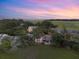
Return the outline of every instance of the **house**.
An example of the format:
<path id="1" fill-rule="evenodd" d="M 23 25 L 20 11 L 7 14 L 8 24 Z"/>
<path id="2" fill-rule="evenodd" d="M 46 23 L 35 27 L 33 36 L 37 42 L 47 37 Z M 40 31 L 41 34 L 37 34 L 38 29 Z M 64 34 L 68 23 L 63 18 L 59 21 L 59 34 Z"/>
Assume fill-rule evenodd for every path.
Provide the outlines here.
<path id="1" fill-rule="evenodd" d="M 35 43 L 42 44 L 43 42 L 43 37 L 39 37 L 41 38 L 35 38 Z"/>
<path id="2" fill-rule="evenodd" d="M 19 39 L 21 38 L 18 36 L 11 36 L 7 34 L 0 34 L 0 44 L 1 46 L 2 42 L 8 39 L 10 41 L 12 49 L 18 48 L 16 47 L 21 44 Z"/>
<path id="3" fill-rule="evenodd" d="M 52 38 L 51 35 L 45 35 L 43 39 L 44 44 L 46 45 L 50 45 L 51 43 Z"/>
<path id="4" fill-rule="evenodd" d="M 0 34 L 0 44 L 2 44 L 2 40 L 7 37 L 9 37 L 9 35 L 5 34 Z"/>
<path id="5" fill-rule="evenodd" d="M 33 30 L 34 29 L 38 27 L 36 26 L 29 26 L 27 30 L 28 32 L 32 32 Z"/>
<path id="6" fill-rule="evenodd" d="M 41 44 L 50 45 L 51 44 L 52 36 L 48 34 L 46 35 L 45 35 L 35 39 L 35 43 Z"/>

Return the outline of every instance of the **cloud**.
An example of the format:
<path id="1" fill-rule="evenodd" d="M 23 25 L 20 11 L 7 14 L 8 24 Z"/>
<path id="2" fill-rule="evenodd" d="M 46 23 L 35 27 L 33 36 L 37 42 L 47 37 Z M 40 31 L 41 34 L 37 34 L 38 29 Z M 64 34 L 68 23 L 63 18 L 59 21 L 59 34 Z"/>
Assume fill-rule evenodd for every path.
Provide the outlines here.
<path id="1" fill-rule="evenodd" d="M 79 8 L 79 7 L 75 6 L 70 6 L 72 7 L 68 7 L 63 9 L 51 9 L 49 12 L 49 14 L 53 15 L 57 15 L 64 16 L 68 18 L 79 18 L 79 10 L 78 12 Z"/>
<path id="2" fill-rule="evenodd" d="M 76 2 L 78 1 L 72 0 L 24 0 L 25 2 L 29 1 L 29 3 L 34 3 L 34 5 L 37 4 L 35 5 L 40 5 L 41 7 L 44 6 L 51 7 L 49 6 L 54 7 L 61 7 L 59 8 L 63 7 L 65 7 L 63 8 L 70 6 L 78 4 Z"/>
<path id="3" fill-rule="evenodd" d="M 7 1 L 3 3 L 0 4 L 1 14 L 7 15 L 7 12 L 10 16 L 11 17 L 16 17 L 14 18 L 22 16 L 24 18 L 25 17 L 29 17 L 29 18 L 33 17 L 40 18 L 79 18 L 79 0 L 16 0 L 18 1 L 13 0 L 11 1 Z"/>
<path id="4" fill-rule="evenodd" d="M 24 14 L 35 15 L 36 16 L 41 15 L 42 16 L 46 14 L 48 12 L 46 10 L 40 9 L 34 9 L 22 8 L 13 7 L 9 7 L 6 9 L 12 10 L 12 11 Z"/>
<path id="5" fill-rule="evenodd" d="M 33 9 L 23 8 L 13 7 L 9 7 L 6 9 L 12 10 L 14 12 L 26 15 L 30 15 L 30 17 L 33 16 L 40 18 L 38 17 L 42 18 L 40 17 L 44 18 L 46 17 L 47 18 L 60 18 L 58 19 L 65 18 L 69 18 L 70 19 L 77 18 L 75 19 L 79 18 L 79 7 L 77 6 L 71 6 L 70 8 L 70 6 L 66 8 L 56 8 L 42 9 Z"/>
<path id="6" fill-rule="evenodd" d="M 24 0 L 30 2 L 41 3 L 47 3 L 53 0 Z"/>
<path id="7" fill-rule="evenodd" d="M 46 4 L 51 4 L 55 3 L 56 5 L 56 3 L 67 4 L 65 5 L 74 3 L 74 0 L 24 0 L 27 1 L 35 3 L 39 3 Z"/>

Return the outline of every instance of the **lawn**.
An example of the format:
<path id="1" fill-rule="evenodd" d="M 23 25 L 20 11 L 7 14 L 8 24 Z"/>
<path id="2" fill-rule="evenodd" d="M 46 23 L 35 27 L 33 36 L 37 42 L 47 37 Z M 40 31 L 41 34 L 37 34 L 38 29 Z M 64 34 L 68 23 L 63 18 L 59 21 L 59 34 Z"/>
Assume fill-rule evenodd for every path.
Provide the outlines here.
<path id="1" fill-rule="evenodd" d="M 62 48 L 54 48 L 47 46 L 36 46 L 32 47 L 28 47 L 24 49 L 19 49 L 18 51 L 11 53 L 6 54 L 8 53 L 1 53 L 0 51 L 0 59 L 79 59 L 79 53 L 74 51 Z"/>
<path id="2" fill-rule="evenodd" d="M 58 27 L 62 29 L 62 25 L 64 24 L 66 28 L 66 29 L 71 30 L 79 30 L 79 21 L 52 21 L 53 24 L 58 25 Z"/>

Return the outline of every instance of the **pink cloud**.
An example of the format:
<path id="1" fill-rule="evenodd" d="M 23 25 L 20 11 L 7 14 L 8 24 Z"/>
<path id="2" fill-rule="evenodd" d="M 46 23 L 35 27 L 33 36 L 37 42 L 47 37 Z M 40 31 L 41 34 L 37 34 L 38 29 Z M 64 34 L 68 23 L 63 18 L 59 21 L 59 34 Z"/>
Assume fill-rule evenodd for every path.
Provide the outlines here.
<path id="1" fill-rule="evenodd" d="M 50 4 L 57 3 L 63 3 L 61 4 L 65 3 L 66 4 L 73 3 L 73 0 L 24 0 L 27 1 L 37 3 L 44 3 L 42 4 L 47 3 L 52 3 Z"/>
<path id="2" fill-rule="evenodd" d="M 26 15 L 30 15 L 31 18 L 31 16 L 40 17 L 44 17 L 42 18 L 46 17 L 50 17 L 51 15 L 51 18 L 60 18 L 58 19 L 63 18 L 79 18 L 79 7 L 77 6 L 72 6 L 74 7 L 70 6 L 72 7 L 62 8 L 49 8 L 48 10 L 44 9 L 33 9 L 21 8 L 13 7 L 9 7 L 6 9 L 12 10 L 14 12 L 20 13 Z"/>
<path id="3" fill-rule="evenodd" d="M 38 3 L 47 3 L 53 1 L 51 0 L 24 0 L 26 1 Z"/>
<path id="4" fill-rule="evenodd" d="M 79 18 L 79 10 L 78 12 L 79 8 L 79 7 L 75 6 L 71 7 L 73 6 L 63 9 L 52 9 L 48 12 L 52 15 L 56 15 L 65 16 L 67 18 Z"/>
<path id="5" fill-rule="evenodd" d="M 63 7 L 67 7 L 70 6 L 75 5 L 74 0 L 23 0 L 27 2 L 28 1 L 31 3 L 33 3 L 37 5 L 37 4 L 40 5 L 50 7 L 51 5 L 51 7 L 55 6 L 56 7 L 61 7 L 59 8 Z"/>
<path id="6" fill-rule="evenodd" d="M 34 0 L 34 2 L 45 3 L 46 2 L 50 2 L 52 0 Z"/>
<path id="7" fill-rule="evenodd" d="M 48 12 L 46 10 L 40 9 L 34 9 L 22 8 L 13 7 L 9 7 L 6 9 L 12 10 L 12 11 L 24 14 L 35 15 L 35 16 L 40 15 L 42 16 L 46 14 Z"/>

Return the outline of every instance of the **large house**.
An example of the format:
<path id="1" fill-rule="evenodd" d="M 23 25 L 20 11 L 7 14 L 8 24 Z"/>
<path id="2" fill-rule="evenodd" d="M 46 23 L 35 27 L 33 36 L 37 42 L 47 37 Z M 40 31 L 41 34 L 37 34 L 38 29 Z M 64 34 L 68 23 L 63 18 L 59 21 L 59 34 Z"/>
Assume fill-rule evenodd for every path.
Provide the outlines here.
<path id="1" fill-rule="evenodd" d="M 41 44 L 50 45 L 51 44 L 52 36 L 50 35 L 46 35 L 42 36 L 38 38 L 35 39 L 35 43 Z"/>
<path id="2" fill-rule="evenodd" d="M 15 36 L 11 36 L 7 34 L 0 34 L 0 46 L 3 42 L 4 41 L 8 39 L 11 43 L 11 45 L 12 49 L 13 49 L 17 48 L 18 44 L 19 46 L 20 44 L 19 38 L 21 37 Z"/>

